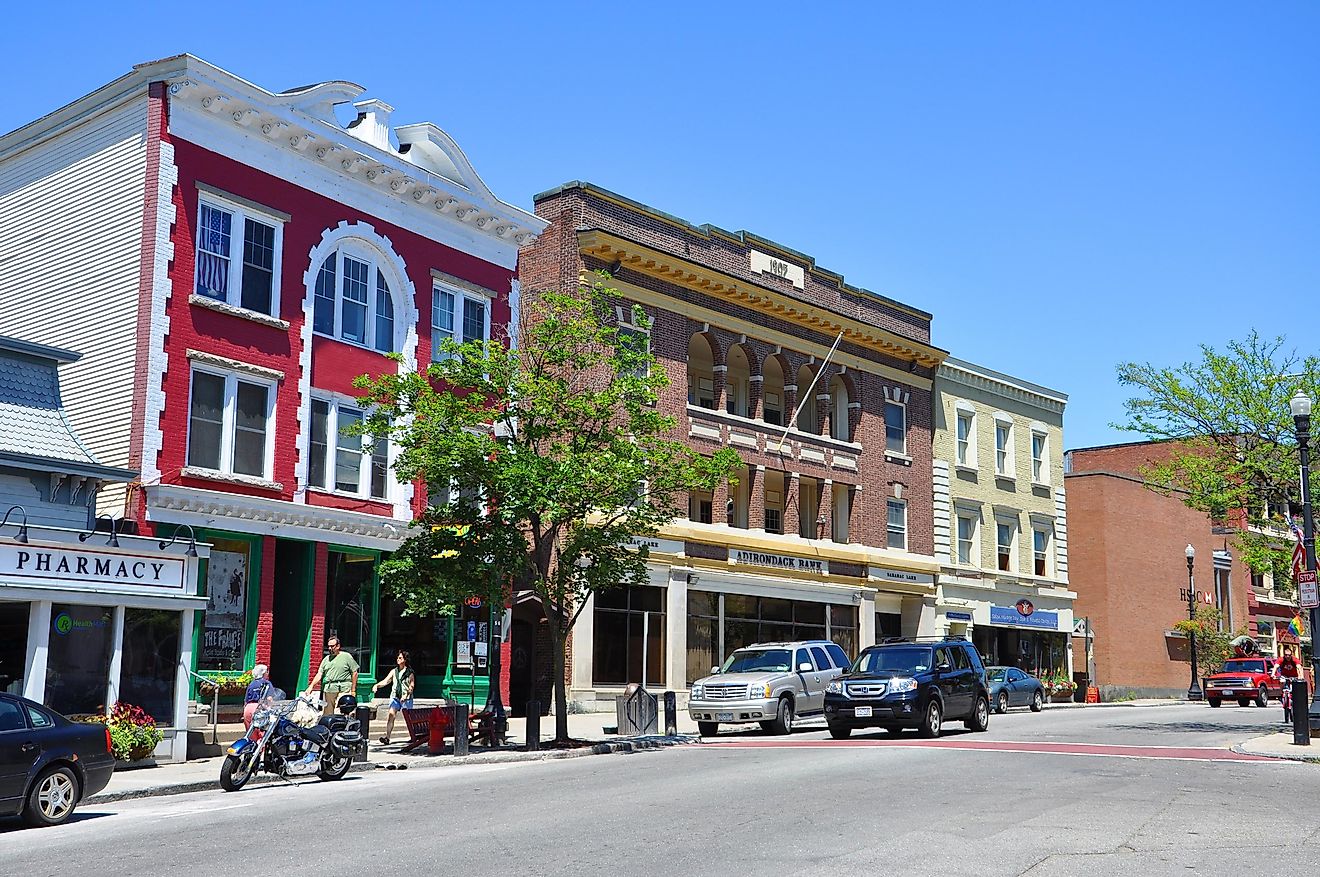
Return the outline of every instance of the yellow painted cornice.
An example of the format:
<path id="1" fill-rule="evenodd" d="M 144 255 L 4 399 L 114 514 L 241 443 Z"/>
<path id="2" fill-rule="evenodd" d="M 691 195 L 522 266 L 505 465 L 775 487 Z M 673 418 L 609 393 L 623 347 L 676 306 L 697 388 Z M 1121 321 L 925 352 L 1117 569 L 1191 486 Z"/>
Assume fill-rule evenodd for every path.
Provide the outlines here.
<path id="1" fill-rule="evenodd" d="M 664 538 L 702 543 L 736 549 L 753 549 L 768 553 L 792 555 L 829 561 L 923 573 L 938 573 L 941 565 L 935 559 L 903 552 L 876 549 L 868 546 L 771 534 L 761 531 L 703 524 L 682 520 L 676 520 L 660 528 L 659 535 Z M 928 591 L 931 586 L 922 586 L 919 590 Z M 888 590 L 893 583 L 885 582 L 885 586 Z"/>
<path id="2" fill-rule="evenodd" d="M 934 347 L 807 303 L 781 292 L 775 291 L 600 230 L 588 230 L 577 233 L 581 252 L 609 263 L 618 262 L 630 269 L 703 294 L 718 298 L 773 318 L 833 337 L 842 332 L 844 339 L 851 343 L 887 356 L 929 368 L 938 367 L 947 356 L 946 352 Z"/>

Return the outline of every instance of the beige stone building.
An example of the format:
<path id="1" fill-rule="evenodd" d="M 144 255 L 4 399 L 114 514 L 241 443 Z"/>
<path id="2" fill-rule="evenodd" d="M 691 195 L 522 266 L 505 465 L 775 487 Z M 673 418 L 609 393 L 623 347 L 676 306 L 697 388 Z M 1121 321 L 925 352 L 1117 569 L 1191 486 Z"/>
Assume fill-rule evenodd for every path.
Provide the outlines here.
<path id="1" fill-rule="evenodd" d="M 1071 639 L 1075 593 L 1068 586 L 1066 512 L 1063 459 L 1063 414 L 1067 399 L 1065 394 L 950 357 L 937 370 L 933 394 L 933 428 L 934 554 L 940 567 L 935 598 L 935 632 L 969 636 L 989 664 L 1015 666 L 1034 674 L 1072 673 Z"/>

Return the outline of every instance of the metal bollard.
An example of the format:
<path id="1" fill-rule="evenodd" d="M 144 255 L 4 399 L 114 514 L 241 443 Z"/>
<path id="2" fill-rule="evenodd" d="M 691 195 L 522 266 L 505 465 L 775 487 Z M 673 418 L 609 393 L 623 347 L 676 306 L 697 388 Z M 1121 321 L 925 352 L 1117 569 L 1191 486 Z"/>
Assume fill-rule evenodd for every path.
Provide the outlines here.
<path id="1" fill-rule="evenodd" d="M 356 709 L 356 718 L 359 724 L 359 732 L 361 740 L 352 758 L 353 762 L 366 762 L 368 758 L 368 745 L 370 738 L 370 721 L 374 711 L 371 706 L 359 705 Z"/>
<path id="2" fill-rule="evenodd" d="M 677 736 L 677 716 L 676 693 L 672 691 L 666 691 L 663 696 L 664 700 L 664 732 L 666 736 Z"/>
<path id="3" fill-rule="evenodd" d="M 468 724 L 469 708 L 467 704 L 459 703 L 454 705 L 454 740 L 453 755 L 458 756 L 467 756 L 469 751 Z"/>
<path id="4" fill-rule="evenodd" d="M 540 726 L 541 710 L 538 700 L 528 701 L 526 713 L 526 747 L 528 751 L 539 751 Z"/>
<path id="5" fill-rule="evenodd" d="M 1310 746 L 1310 734 L 1308 708 L 1309 702 L 1308 686 L 1304 678 L 1298 678 L 1292 681 L 1292 709 L 1293 745 Z"/>

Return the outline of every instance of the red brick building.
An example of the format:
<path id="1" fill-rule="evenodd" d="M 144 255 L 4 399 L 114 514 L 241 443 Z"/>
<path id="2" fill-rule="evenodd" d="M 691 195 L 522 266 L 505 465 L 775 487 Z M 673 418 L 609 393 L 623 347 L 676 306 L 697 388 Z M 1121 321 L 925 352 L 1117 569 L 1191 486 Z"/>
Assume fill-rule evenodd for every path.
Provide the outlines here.
<path id="1" fill-rule="evenodd" d="M 269 663 L 275 683 L 290 688 L 306 679 L 331 631 L 362 664 L 362 694 L 397 648 L 411 648 L 422 694 L 487 690 L 483 666 L 455 675 L 452 619 L 409 619 L 380 591 L 376 569 L 381 553 L 396 547 L 427 500 L 425 489 L 393 479 L 391 447 L 350 432 L 362 418 L 351 382 L 356 375 L 424 367 L 441 336 L 501 339 L 518 303 L 517 250 L 543 230 L 545 222 L 496 198 L 449 136 L 430 122 L 392 127 L 390 107 L 350 82 L 328 82 L 281 92 L 269 92 L 189 55 L 149 63 L 0 140 L 0 251 L 3 331 L 89 351 L 67 375 L 68 415 L 102 460 L 141 471 L 141 481 L 100 498 L 100 512 L 122 516 L 142 533 L 188 527 L 212 546 L 207 574 L 209 596 L 195 653 L 199 671 L 239 672 L 257 662 Z M 491 608 L 470 612 L 487 632 Z"/>
<path id="2" fill-rule="evenodd" d="M 1131 692 L 1144 696 L 1177 696 L 1185 694 L 1191 681 L 1186 639 L 1172 630 L 1175 622 L 1188 617 L 1186 545 L 1194 547 L 1193 587 L 1198 604 L 1219 609 L 1225 631 L 1246 628 L 1267 654 L 1278 654 L 1291 635 L 1279 631 L 1296 612 L 1296 602 L 1278 596 L 1268 576 L 1255 575 L 1232 551 L 1232 531 L 1240 522 L 1214 524 L 1206 515 L 1186 507 L 1176 493 L 1167 497 L 1151 489 L 1141 476 L 1141 468 L 1166 456 L 1169 444 L 1140 442 L 1068 451 L 1066 477 L 1070 530 L 1069 554 L 1070 582 L 1076 594 L 1075 617 L 1090 619 L 1095 677 L 1104 697 Z M 1084 653 L 1080 637 L 1073 646 L 1078 657 Z M 1198 668 L 1206 676 L 1212 668 Z M 1076 668 L 1085 668 L 1079 657 Z"/>
<path id="3" fill-rule="evenodd" d="M 617 318 L 627 325 L 634 303 L 650 318 L 650 348 L 672 381 L 659 406 L 677 418 L 680 435 L 699 452 L 733 447 L 747 464 L 736 486 L 690 497 L 688 520 L 673 523 L 652 543 L 651 586 L 603 596 L 585 612 L 574 633 L 570 697 L 586 701 L 607 698 L 631 680 L 681 691 L 740 645 L 761 641 L 829 636 L 853 654 L 881 633 L 935 633 L 931 395 L 934 372 L 946 354 L 930 344 L 930 314 L 849 284 L 807 256 L 751 234 L 695 225 L 587 183 L 573 182 L 536 196 L 536 213 L 551 225 L 520 257 L 522 282 L 529 289 L 574 289 L 588 272 L 606 268 L 620 294 Z"/>

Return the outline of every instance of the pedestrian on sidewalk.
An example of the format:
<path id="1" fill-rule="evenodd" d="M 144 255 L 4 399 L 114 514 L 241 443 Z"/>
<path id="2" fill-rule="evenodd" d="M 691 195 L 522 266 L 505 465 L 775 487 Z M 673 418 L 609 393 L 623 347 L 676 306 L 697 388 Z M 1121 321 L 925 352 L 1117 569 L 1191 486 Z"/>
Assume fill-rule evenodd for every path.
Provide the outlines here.
<path id="1" fill-rule="evenodd" d="M 359 672 L 359 665 L 352 655 L 342 650 L 340 641 L 336 635 L 328 639 L 326 644 L 327 652 L 307 689 L 310 692 L 320 686 L 324 700 L 323 715 L 332 715 L 335 711 L 337 700 L 342 694 L 349 693 L 356 694 Z"/>
<path id="2" fill-rule="evenodd" d="M 396 666 L 382 679 L 373 686 L 373 693 L 386 685 L 391 685 L 390 701 L 385 731 L 383 736 L 378 739 L 381 744 L 388 744 L 397 715 L 404 709 L 413 709 L 413 696 L 415 685 L 415 674 L 410 665 L 410 656 L 407 650 L 399 650 L 396 657 Z"/>
<path id="3" fill-rule="evenodd" d="M 268 667 L 264 664 L 256 664 L 252 671 L 252 680 L 245 691 L 243 721 L 246 729 L 250 729 L 254 714 L 261 701 L 273 691 L 274 687 L 268 677 Z"/>

